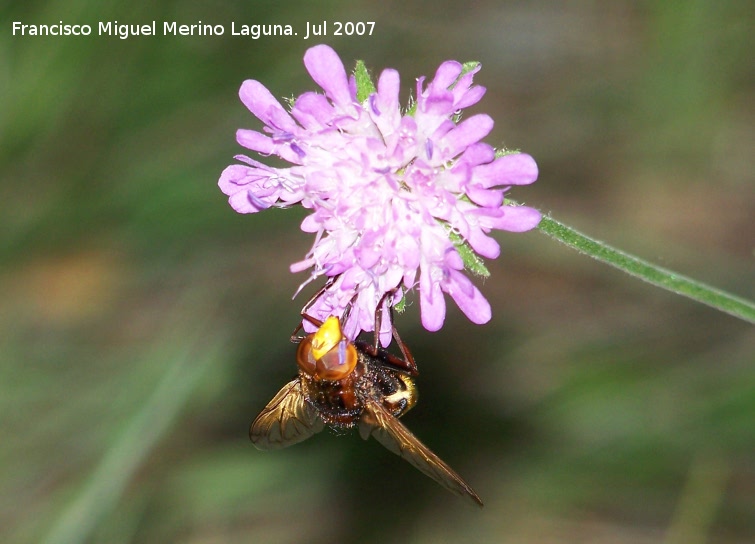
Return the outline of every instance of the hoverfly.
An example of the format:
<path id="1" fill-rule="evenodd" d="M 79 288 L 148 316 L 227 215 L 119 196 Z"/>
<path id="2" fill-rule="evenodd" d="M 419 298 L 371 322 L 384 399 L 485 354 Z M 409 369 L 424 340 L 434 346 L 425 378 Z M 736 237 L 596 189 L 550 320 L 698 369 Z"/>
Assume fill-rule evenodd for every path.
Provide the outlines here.
<path id="1" fill-rule="evenodd" d="M 298 376 L 284 386 L 255 419 L 249 431 L 251 441 L 260 450 L 280 449 L 304 440 L 328 426 L 336 430 L 358 427 L 360 435 L 365 440 L 372 436 L 385 447 L 455 494 L 469 499 L 479 506 L 484 505 L 478 495 L 457 473 L 414 436 L 398 419 L 417 403 L 417 390 L 413 380 L 418 374 L 413 358 L 394 330 L 394 335 L 405 359 L 395 356 L 378 346 L 377 337 L 374 345 L 365 342 L 351 341 L 344 337 L 338 317 L 331 316 L 324 323 L 303 313 L 303 317 L 318 327 L 317 331 L 303 338 L 292 336 L 292 341 L 299 342 L 297 352 Z"/>

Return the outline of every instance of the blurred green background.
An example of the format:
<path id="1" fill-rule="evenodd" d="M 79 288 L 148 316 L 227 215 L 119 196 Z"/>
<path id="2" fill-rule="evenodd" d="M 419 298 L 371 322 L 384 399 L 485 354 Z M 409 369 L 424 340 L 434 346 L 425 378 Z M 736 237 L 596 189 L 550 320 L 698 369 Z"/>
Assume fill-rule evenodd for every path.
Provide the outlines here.
<path id="1" fill-rule="evenodd" d="M 35 0 L 0 4 L 0 432 L 0 542 L 165 543 L 487 542 L 746 543 L 755 535 L 755 330 L 744 322 L 639 282 L 571 251 L 538 233 L 497 235 L 504 251 L 481 286 L 495 313 L 486 326 L 474 326 L 450 303 L 445 328 L 434 334 L 420 328 L 417 298 L 397 323 L 420 366 L 421 401 L 403 422 L 470 482 L 487 504 L 481 511 L 468 506 L 375 442 L 325 433 L 283 452 L 258 453 L 246 437 L 250 421 L 295 371 L 290 334 L 313 287 L 292 302 L 291 296 L 304 277 L 287 272 L 313 241 L 299 230 L 300 209 L 241 216 L 231 210 L 215 182 L 240 149 L 233 138 L 237 127 L 260 128 L 236 97 L 243 79 L 258 78 L 280 98 L 315 89 L 300 61 L 312 39 L 230 37 L 230 24 L 288 23 L 303 34 L 305 21 L 376 21 L 373 37 L 326 37 L 350 69 L 359 57 L 377 73 L 386 66 L 400 69 L 405 97 L 418 75 L 428 75 L 446 58 L 483 62 L 476 81 L 489 91 L 478 108 L 497 119 L 488 143 L 529 151 L 540 163 L 540 181 L 510 194 L 585 232 L 660 264 L 743 296 L 755 296 L 753 146 L 755 139 L 752 1 L 398 2 L 199 2 L 184 0 L 150 3 Z M 170 21 L 227 25 L 223 37 L 12 37 L 11 22 L 50 23 L 81 23 Z"/>

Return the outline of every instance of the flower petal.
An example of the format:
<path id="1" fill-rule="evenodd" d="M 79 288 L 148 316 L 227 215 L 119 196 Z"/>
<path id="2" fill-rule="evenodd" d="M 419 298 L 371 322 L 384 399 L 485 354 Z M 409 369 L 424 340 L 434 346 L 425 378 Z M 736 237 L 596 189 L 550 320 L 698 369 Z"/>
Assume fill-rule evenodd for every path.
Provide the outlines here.
<path id="1" fill-rule="evenodd" d="M 519 153 L 517 154 L 505 155 L 486 165 L 481 165 L 476 168 L 474 174 L 475 180 L 480 182 L 485 187 L 500 186 L 523 185 L 529 184 L 535 181 L 538 176 L 538 167 L 534 160 L 530 155 Z"/>
<path id="2" fill-rule="evenodd" d="M 255 80 L 247 80 L 243 82 L 239 92 L 239 96 L 246 107 L 259 119 L 268 126 L 282 130 L 293 131 L 297 128 L 296 124 L 286 111 L 265 86 Z"/>
<path id="3" fill-rule="evenodd" d="M 462 70 L 462 65 L 456 61 L 446 61 L 439 66 L 432 81 L 428 86 L 427 90 L 428 94 L 442 94 L 448 91 L 449 87 L 455 82 Z"/>
<path id="4" fill-rule="evenodd" d="M 536 227 L 539 223 L 541 219 L 541 213 L 536 209 L 525 206 L 503 206 L 504 214 L 499 218 L 492 221 L 493 228 L 514 232 L 523 232 L 528 231 Z"/>
<path id="5" fill-rule="evenodd" d="M 477 253 L 481 256 L 491 259 L 497 258 L 500 254 L 500 247 L 497 241 L 484 233 L 479 229 L 471 229 L 467 240 L 476 253 Z"/>
<path id="6" fill-rule="evenodd" d="M 401 118 L 398 99 L 400 81 L 398 71 L 388 69 L 383 71 L 378 81 L 377 93 L 372 95 L 372 99 L 370 111 L 371 117 L 385 139 L 389 137 L 397 131 L 400 125 Z"/>
<path id="7" fill-rule="evenodd" d="M 342 62 L 336 52 L 330 47 L 326 45 L 317 45 L 307 50 L 304 56 L 304 64 L 315 82 L 323 89 L 332 101 L 340 106 L 345 106 L 351 104 L 352 98 L 348 79 Z"/>
<path id="8" fill-rule="evenodd" d="M 423 327 L 429 331 L 438 331 L 442 326 L 445 319 L 445 303 L 442 291 L 438 282 L 431 280 L 432 273 L 423 267 L 420 277 L 420 298 L 421 320 Z"/>
<path id="9" fill-rule="evenodd" d="M 445 289 L 454 300 L 458 306 L 471 322 L 478 324 L 483 324 L 488 322 L 491 318 L 491 308 L 489 302 L 471 282 L 468 278 L 461 273 L 455 270 L 451 270 L 448 282 L 445 286 Z"/>
<path id="10" fill-rule="evenodd" d="M 486 92 L 486 88 L 481 86 L 474 86 L 466 92 L 455 102 L 455 106 L 457 109 L 461 109 L 469 107 L 479 102 L 482 98 Z"/>
<path id="11" fill-rule="evenodd" d="M 232 194 L 229 198 L 229 203 L 233 209 L 239 213 L 245 214 L 248 213 L 254 213 L 271 207 L 273 203 L 256 197 L 252 191 L 248 190 L 242 190 Z"/>
<path id="12" fill-rule="evenodd" d="M 298 97 L 292 110 L 292 115 L 305 129 L 318 130 L 325 128 L 332 119 L 334 114 L 334 108 L 324 95 L 312 92 L 307 92 Z"/>
<path id="13" fill-rule="evenodd" d="M 493 127 L 494 123 L 491 117 L 485 114 L 477 114 L 460 123 L 445 135 L 444 141 L 448 147 L 448 157 L 455 157 L 471 145 L 477 142 L 489 134 Z"/>
<path id="14" fill-rule="evenodd" d="M 236 136 L 237 142 L 244 147 L 251 150 L 256 151 L 261 154 L 267 155 L 271 154 L 275 151 L 276 146 L 272 139 L 268 136 L 252 130 L 244 129 L 238 129 Z"/>

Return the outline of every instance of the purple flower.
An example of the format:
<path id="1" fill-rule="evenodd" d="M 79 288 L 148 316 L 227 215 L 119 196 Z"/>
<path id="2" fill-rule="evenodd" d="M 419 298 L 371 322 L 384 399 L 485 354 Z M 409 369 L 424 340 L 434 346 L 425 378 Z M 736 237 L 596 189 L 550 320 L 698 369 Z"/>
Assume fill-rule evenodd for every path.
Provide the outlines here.
<path id="1" fill-rule="evenodd" d="M 258 80 L 246 80 L 240 88 L 240 99 L 264 125 L 263 132 L 241 129 L 236 133 L 239 144 L 263 156 L 276 155 L 291 164 L 286 168 L 272 168 L 241 154 L 235 158 L 244 163 L 226 167 L 218 183 L 236 212 L 245 213 L 299 204 L 312 211 L 300 224 L 303 231 L 315 234 L 315 242 L 304 259 L 290 266 L 293 273 L 310 269 L 309 282 L 323 275 L 330 280 L 309 307 L 307 313 L 323 321 L 332 314 L 344 319 L 344 333 L 350 338 L 374 328 L 376 311 L 381 303 L 384 317 L 412 289 L 419 286 L 421 317 L 425 329 L 438 331 L 445 319 L 444 293 L 448 294 L 471 321 L 482 324 L 491 318 L 490 304 L 463 272 L 462 247 L 488 258 L 497 258 L 501 248 L 489 234 L 493 229 L 521 232 L 534 228 L 540 221 L 540 213 L 531 207 L 504 204 L 504 193 L 510 186 L 534 183 L 538 173 L 536 162 L 527 154 L 496 155 L 494 148 L 479 141 L 490 133 L 494 120 L 480 113 L 458 123 L 460 111 L 480 101 L 486 89 L 471 84 L 479 65 L 467 70 L 458 61 L 443 62 L 430 83 L 417 79 L 416 102 L 408 114 L 399 107 L 399 73 L 386 68 L 364 102 L 358 101 L 356 79 L 348 76 L 340 59 L 330 46 L 318 45 L 305 52 L 304 65 L 325 94 L 307 92 L 298 97 L 289 113 Z M 381 341 L 386 345 L 392 336 L 390 319 L 381 320 Z"/>

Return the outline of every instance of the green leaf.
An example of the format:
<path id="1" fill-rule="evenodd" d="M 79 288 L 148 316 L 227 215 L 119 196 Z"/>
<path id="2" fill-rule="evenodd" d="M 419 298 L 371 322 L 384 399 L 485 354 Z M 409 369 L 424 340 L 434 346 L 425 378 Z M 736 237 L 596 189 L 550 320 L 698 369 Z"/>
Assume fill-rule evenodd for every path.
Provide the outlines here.
<path id="1" fill-rule="evenodd" d="M 417 105 L 417 101 L 413 99 L 410 98 L 410 101 L 408 107 L 406 111 L 406 115 L 410 116 L 414 116 L 416 112 Z"/>
<path id="2" fill-rule="evenodd" d="M 495 158 L 499 158 L 504 156 L 513 154 L 517 154 L 521 152 L 519 149 L 515 149 L 499 148 L 501 149 L 496 149 L 495 154 Z"/>
<path id="3" fill-rule="evenodd" d="M 362 60 L 357 60 L 354 72 L 357 90 L 357 100 L 361 103 L 365 101 L 370 95 L 376 92 L 376 88 L 367 68 L 365 64 Z"/>
<path id="4" fill-rule="evenodd" d="M 44 540 L 45 544 L 69 544 L 87 542 L 99 522 L 116 508 L 127 487 L 133 480 L 149 454 L 175 425 L 182 410 L 188 402 L 204 373 L 211 365 L 216 364 L 226 342 L 224 337 L 219 335 L 207 342 L 197 342 L 195 337 L 182 336 L 168 337 L 149 356 L 165 360 L 167 369 L 149 396 L 125 423 L 123 431 L 93 470 L 79 491 L 70 500 Z"/>
<path id="5" fill-rule="evenodd" d="M 476 254 L 472 248 L 468 244 L 459 234 L 453 231 L 449 231 L 449 236 L 461 258 L 466 269 L 467 269 L 476 275 L 487 278 L 491 275 L 480 256 Z"/>
<path id="6" fill-rule="evenodd" d="M 477 68 L 480 64 L 480 62 L 478 61 L 467 61 L 469 62 L 464 62 L 462 65 L 462 70 L 460 75 L 459 78 L 472 71 Z M 454 86 L 456 83 L 455 81 Z M 457 80 L 458 82 L 458 77 Z"/>

